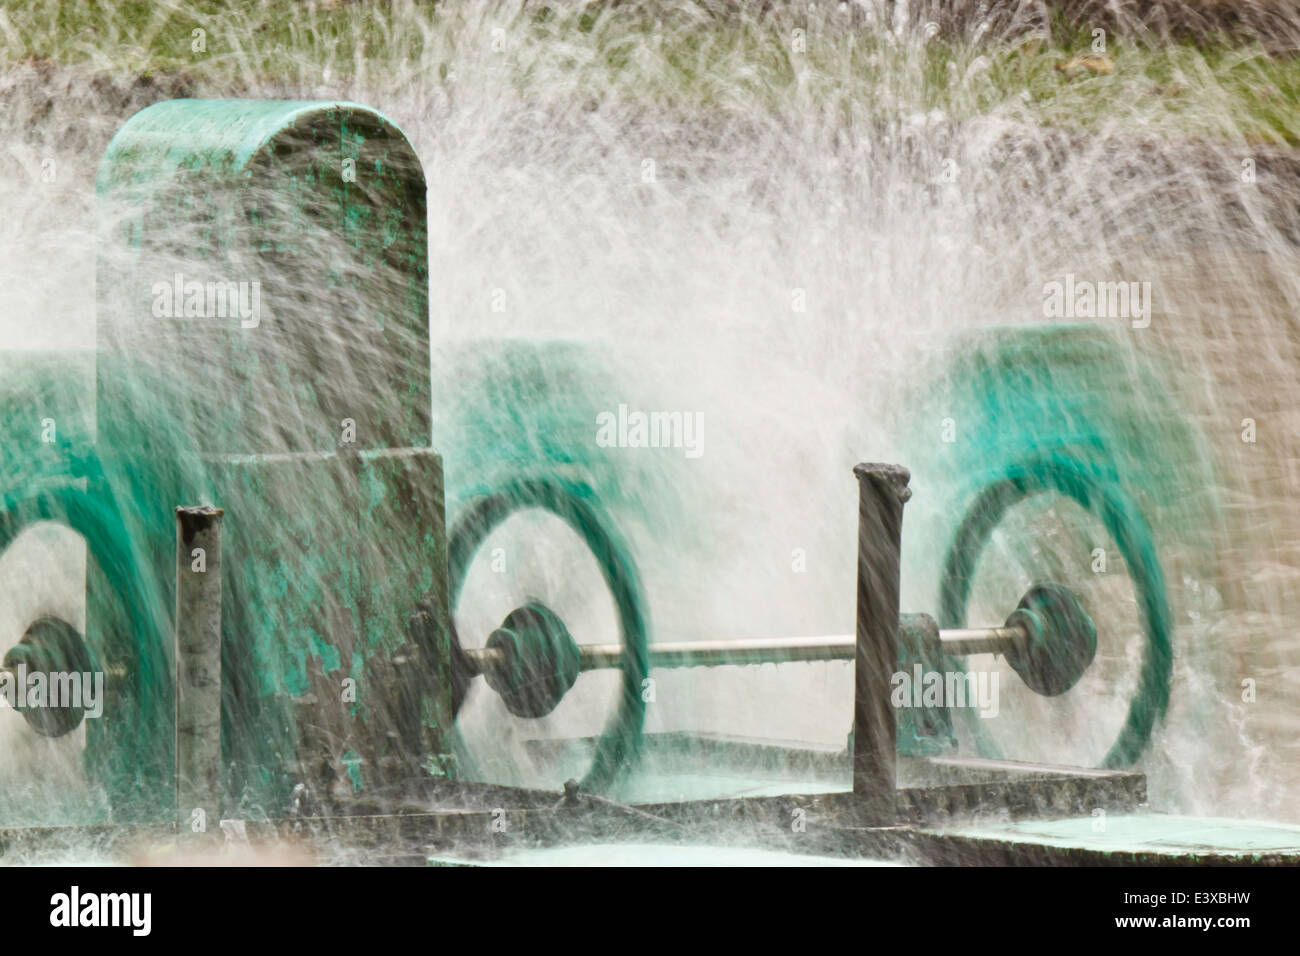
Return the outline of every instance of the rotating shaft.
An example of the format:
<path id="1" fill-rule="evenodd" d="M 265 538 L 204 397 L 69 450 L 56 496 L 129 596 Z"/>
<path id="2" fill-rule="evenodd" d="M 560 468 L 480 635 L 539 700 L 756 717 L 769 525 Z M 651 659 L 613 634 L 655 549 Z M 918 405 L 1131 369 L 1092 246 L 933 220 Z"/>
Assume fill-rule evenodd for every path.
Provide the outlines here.
<path id="1" fill-rule="evenodd" d="M 856 637 L 852 634 L 841 635 L 661 643 L 648 649 L 651 668 L 738 666 L 771 663 L 830 661 L 851 661 L 855 659 Z M 926 614 L 900 615 L 900 630 L 937 633 L 939 651 L 949 657 L 1013 652 L 1030 638 L 1022 625 L 940 630 Z M 624 649 L 618 644 L 577 645 L 579 670 L 584 671 L 620 667 Z M 478 674 L 504 663 L 506 652 L 497 646 L 462 651 L 474 674 Z"/>

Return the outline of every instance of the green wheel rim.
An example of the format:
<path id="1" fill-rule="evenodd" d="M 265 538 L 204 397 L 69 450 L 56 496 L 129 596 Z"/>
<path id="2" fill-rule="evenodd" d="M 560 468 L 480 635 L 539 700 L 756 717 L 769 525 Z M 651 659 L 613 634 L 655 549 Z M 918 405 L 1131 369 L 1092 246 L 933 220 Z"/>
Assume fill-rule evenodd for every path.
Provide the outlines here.
<path id="1" fill-rule="evenodd" d="M 448 536 L 449 597 L 454 614 L 472 559 L 491 532 L 516 512 L 538 508 L 559 517 L 582 539 L 595 558 L 617 606 L 623 651 L 621 657 L 622 688 L 618 707 L 598 742 L 592 764 L 580 785 L 587 792 L 606 792 L 635 762 L 640 750 L 645 710 L 643 684 L 648 675 L 648 626 L 642 585 L 630 553 L 596 503 L 591 489 L 547 479 L 518 479 L 469 502 Z"/>
<path id="2" fill-rule="evenodd" d="M 1146 638 L 1137 688 L 1121 731 L 1100 765 L 1106 769 L 1131 767 L 1141 755 L 1168 707 L 1172 674 L 1172 617 L 1167 600 L 1165 582 L 1151 531 L 1134 502 L 1115 483 L 1079 462 L 1049 457 L 1023 462 L 1006 469 L 1002 477 L 985 487 L 973 503 L 954 536 L 945 560 L 940 597 L 940 626 L 946 628 L 964 627 L 970 594 L 979 559 L 994 530 L 1011 507 L 1027 498 L 1046 493 L 1060 493 L 1098 517 L 1125 559 L 1135 589 Z M 977 733 L 982 750 L 992 743 Z"/>
<path id="3" fill-rule="evenodd" d="M 46 521 L 66 526 L 80 535 L 107 583 L 110 594 L 88 594 L 92 616 L 108 611 L 110 626 L 102 631 L 109 645 L 89 647 L 95 668 L 123 667 L 124 675 L 114 678 L 109 700 L 113 711 L 100 720 L 87 722 L 87 773 L 106 789 L 116 819 L 146 818 L 159 804 L 166 805 L 170 779 L 165 770 L 171 765 L 170 728 L 171 675 L 167 664 L 166 640 L 171 622 L 156 580 L 145 570 L 122 515 L 105 486 L 90 478 L 83 483 L 78 480 L 57 481 L 35 491 L 4 494 L 0 499 L 0 552 L 4 552 L 27 527 Z"/>

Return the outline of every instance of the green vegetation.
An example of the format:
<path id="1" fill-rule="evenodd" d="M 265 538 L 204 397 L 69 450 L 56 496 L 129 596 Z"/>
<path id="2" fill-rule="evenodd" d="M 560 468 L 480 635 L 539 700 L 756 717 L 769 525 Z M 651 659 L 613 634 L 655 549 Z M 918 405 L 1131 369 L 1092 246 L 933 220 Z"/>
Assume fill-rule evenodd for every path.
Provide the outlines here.
<path id="1" fill-rule="evenodd" d="M 841 108 L 850 116 L 906 115 L 938 109 L 953 117 L 993 114 L 1012 120 L 1092 130 L 1138 128 L 1143 132 L 1291 144 L 1300 140 L 1300 58 L 1271 56 L 1258 46 L 1178 43 L 1142 44 L 1112 36 L 1098 56 L 1089 30 L 1056 27 L 1051 38 L 1020 34 L 970 43 L 922 33 L 902 38 L 865 26 L 851 27 L 837 17 L 709 15 L 692 3 L 627 3 L 614 6 L 469 3 L 265 0 L 242 2 L 126 0 L 111 5 L 88 0 L 9 0 L 0 11 L 0 64 L 4 69 L 25 61 L 50 62 L 109 73 L 183 77 L 197 95 L 228 95 L 257 90 L 381 83 L 399 89 L 430 84 L 512 84 L 526 96 L 621 97 L 668 109 Z"/>

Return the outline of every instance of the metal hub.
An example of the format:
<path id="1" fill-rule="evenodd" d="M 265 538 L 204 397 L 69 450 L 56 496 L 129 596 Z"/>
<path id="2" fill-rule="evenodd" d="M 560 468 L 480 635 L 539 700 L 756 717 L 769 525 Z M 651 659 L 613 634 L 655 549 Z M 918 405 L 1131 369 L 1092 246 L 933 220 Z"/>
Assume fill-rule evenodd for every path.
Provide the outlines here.
<path id="1" fill-rule="evenodd" d="M 34 731 L 48 737 L 60 737 L 76 729 L 84 718 L 84 708 L 77 706 L 53 706 L 54 675 L 79 675 L 78 680 L 89 678 L 93 670 L 89 651 L 80 633 L 70 624 L 55 617 L 43 617 L 32 624 L 18 643 L 5 654 L 2 665 L 9 679 L 20 685 L 25 685 L 33 674 L 42 674 L 46 690 L 42 703 L 35 706 L 26 703 L 25 686 L 15 686 L 16 707 Z"/>
<path id="2" fill-rule="evenodd" d="M 1026 591 L 1015 611 L 1007 618 L 1006 627 L 1022 629 L 1024 637 L 1010 643 L 1005 652 L 1006 659 L 1030 689 L 1043 696 L 1058 696 L 1073 687 L 1094 659 L 1097 645 L 1096 627 L 1075 593 L 1063 586 L 1044 582 Z"/>
<path id="3" fill-rule="evenodd" d="M 488 637 L 485 647 L 492 652 L 491 662 L 482 672 L 489 686 L 500 695 L 510 712 L 521 717 L 537 718 L 550 713 L 574 684 L 580 669 L 579 648 L 558 616 L 539 602 L 531 602 L 511 611 L 499 628 Z"/>

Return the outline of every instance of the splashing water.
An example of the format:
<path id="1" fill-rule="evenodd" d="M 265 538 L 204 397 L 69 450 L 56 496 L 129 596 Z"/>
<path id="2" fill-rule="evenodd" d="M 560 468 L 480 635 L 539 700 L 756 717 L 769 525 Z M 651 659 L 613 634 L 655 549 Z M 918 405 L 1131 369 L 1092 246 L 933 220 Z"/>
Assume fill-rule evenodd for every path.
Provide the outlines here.
<path id="1" fill-rule="evenodd" d="M 427 176 L 434 447 L 443 455 L 449 521 L 470 495 L 521 474 L 551 473 L 592 485 L 628 543 L 644 582 L 654 641 L 847 633 L 854 628 L 855 461 L 893 459 L 911 467 L 915 494 L 904 519 L 903 610 L 936 611 L 946 548 L 978 488 L 1009 464 L 1044 448 L 1112 475 L 1151 525 L 1173 616 L 1171 704 L 1140 762 L 1161 808 L 1297 819 L 1295 593 L 1300 580 L 1296 387 L 1300 165 L 1294 160 L 1296 72 L 1278 49 L 1300 47 L 1300 19 L 1285 10 L 1229 47 L 1199 47 L 1106 21 L 1110 44 L 1093 65 L 1053 69 L 1094 42 L 1086 12 L 1076 33 L 1038 20 L 1035 4 L 1003 3 L 995 16 L 938 17 L 924 4 L 839 4 L 761 14 L 683 2 L 572 10 L 513 4 L 303 4 L 262 3 L 235 12 L 63 3 L 69 29 L 21 4 L 0 14 L 3 221 L 0 225 L 6 494 L 53 476 L 41 421 L 53 418 L 65 443 L 85 449 L 95 429 L 96 259 L 118 212 L 95 205 L 96 166 L 114 132 L 139 108 L 173 96 L 359 101 L 384 113 L 404 131 Z M 971 586 L 970 623 L 1001 623 L 1029 582 L 1048 576 L 1078 589 L 1098 625 L 1098 663 L 1065 697 L 1036 698 L 1000 662 L 1001 715 L 987 726 L 958 727 L 962 747 L 993 746 L 1006 757 L 1098 765 L 1115 739 L 1137 688 L 1146 638 L 1127 562 L 1098 520 L 1062 497 L 1043 496 L 1013 507 L 990 541 Z M 841 748 L 851 723 L 852 666 L 827 664 L 656 673 L 647 731 L 696 730 Z M 165 378 L 234 430 L 224 451 L 290 452 L 302 444 L 304 396 L 274 370 L 251 379 L 196 351 L 167 354 L 172 367 L 117 375 L 136 431 L 176 460 L 182 486 L 209 495 L 213 475 L 193 462 L 206 418 L 178 415 Z M 495 530 L 468 571 L 455 622 L 464 646 L 477 646 L 525 596 L 541 596 L 583 644 L 616 640 L 618 612 L 582 542 L 556 519 L 529 512 Z M 310 321 L 320 354 L 304 360 L 297 339 L 266 344 L 265 362 L 316 363 L 320 389 L 371 408 L 409 409 L 410 396 L 380 375 L 394 349 L 415 369 L 424 361 L 420 337 L 366 341 L 349 321 L 396 280 L 373 263 L 344 263 L 327 289 L 303 279 L 341 254 L 333 237 L 259 273 L 294 321 Z M 486 778 L 554 789 L 563 778 L 526 740 L 598 735 L 621 692 L 616 672 L 588 673 L 542 721 L 516 719 L 478 681 L 459 716 L 466 747 Z M 38 523 L 0 556 L 5 647 L 43 612 L 85 627 L 85 549 L 69 530 Z M 17 716 L 5 717 L 5 814 L 20 819 L 103 819 L 108 799 L 76 774 L 87 733 L 34 742 Z M 355 541 L 342 508 L 299 520 L 297 501 L 338 501 L 363 492 L 324 472 L 267 501 L 269 546 L 322 550 L 348 540 L 354 574 L 376 581 L 394 573 L 389 538 Z M 621 409 L 686 415 L 700 423 L 697 447 L 607 447 L 597 440 L 597 415 Z M 1093 315 L 1051 311 L 1048 285 L 1137 282 L 1148 311 Z M 135 564 L 171 547 L 169 525 L 155 521 L 119 548 Z M 174 252 L 177 271 L 197 270 L 190 233 L 158 222 L 148 241 Z M 251 817 L 279 783 L 243 780 Z M 140 500 L 128 456 L 106 478 Z M 287 586 L 311 593 L 333 571 L 309 567 Z M 266 610 L 267 634 L 310 626 Z M 326 674 L 351 666 L 304 645 Z M 168 621 L 167 599 L 155 594 L 146 613 Z"/>

